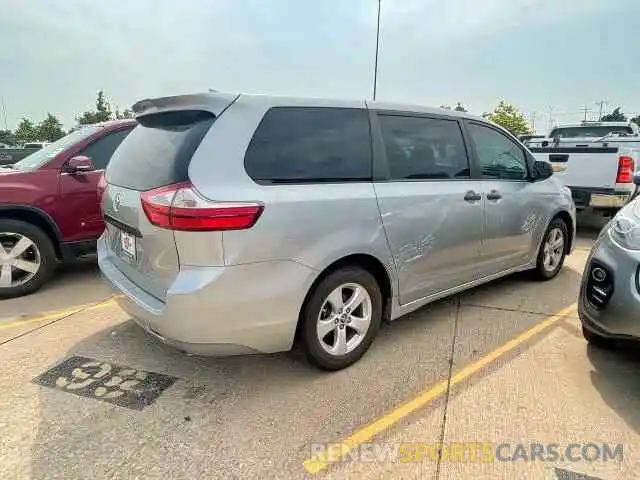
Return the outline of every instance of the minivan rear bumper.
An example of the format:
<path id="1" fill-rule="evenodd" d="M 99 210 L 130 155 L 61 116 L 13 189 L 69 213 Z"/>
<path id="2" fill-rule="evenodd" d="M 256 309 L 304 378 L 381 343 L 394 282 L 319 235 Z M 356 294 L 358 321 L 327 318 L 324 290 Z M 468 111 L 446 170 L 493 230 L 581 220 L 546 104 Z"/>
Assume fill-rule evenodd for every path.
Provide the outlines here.
<path id="1" fill-rule="evenodd" d="M 223 356 L 256 353 L 271 353 L 288 350 L 292 347 L 300 309 L 307 291 L 316 275 L 313 270 L 294 261 L 278 261 L 219 267 L 195 267 L 183 266 L 168 290 L 165 301 L 159 300 L 138 287 L 119 270 L 111 258 L 112 254 L 101 237 L 98 243 L 98 259 L 100 270 L 114 291 L 119 305 L 139 325 L 149 333 L 163 342 L 191 354 L 213 356 Z"/>

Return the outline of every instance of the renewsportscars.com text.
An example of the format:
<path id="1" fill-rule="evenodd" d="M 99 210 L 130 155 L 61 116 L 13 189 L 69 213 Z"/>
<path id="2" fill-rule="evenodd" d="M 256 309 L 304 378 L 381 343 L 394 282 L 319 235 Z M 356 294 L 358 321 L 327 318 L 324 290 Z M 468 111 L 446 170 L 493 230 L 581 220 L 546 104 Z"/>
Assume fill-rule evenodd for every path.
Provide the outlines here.
<path id="1" fill-rule="evenodd" d="M 456 462 L 556 462 L 560 461 L 573 462 L 606 462 L 611 461 L 622 462 L 624 458 L 624 446 L 620 444 L 594 443 L 576 443 L 563 445 L 552 443 L 504 443 L 480 442 L 465 442 L 463 443 L 436 444 L 418 443 L 395 443 L 391 444 L 365 443 L 350 448 L 346 444 L 336 443 L 315 443 L 311 445 L 311 455 L 321 455 L 331 462 L 349 461 L 370 462 L 397 462 L 401 463 L 435 461 Z"/>

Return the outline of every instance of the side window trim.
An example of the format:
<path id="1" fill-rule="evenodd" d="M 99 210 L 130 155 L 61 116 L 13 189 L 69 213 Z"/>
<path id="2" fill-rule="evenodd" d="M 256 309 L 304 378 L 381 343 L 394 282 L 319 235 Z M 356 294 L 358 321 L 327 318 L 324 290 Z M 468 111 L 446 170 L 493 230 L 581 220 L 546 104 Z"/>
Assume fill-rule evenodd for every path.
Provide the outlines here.
<path id="1" fill-rule="evenodd" d="M 532 180 L 531 168 L 526 149 L 517 139 L 515 140 L 496 127 L 490 124 L 473 120 L 465 119 L 464 124 L 465 130 L 468 134 L 468 138 L 473 154 L 475 164 L 477 165 L 479 178 L 486 180 L 492 180 L 512 182 L 528 183 Z M 477 147 L 471 135 L 468 131 L 468 125 L 473 125 L 487 128 L 495 132 L 505 138 L 516 146 L 521 152 L 523 156 L 526 172 L 526 179 L 508 179 L 498 178 L 482 177 L 480 166 L 480 161 L 477 152 Z"/>
<path id="2" fill-rule="evenodd" d="M 480 179 L 479 172 L 476 166 L 469 143 L 467 139 L 465 128 L 461 118 L 452 116 L 428 113 L 392 110 L 369 109 L 369 114 L 372 134 L 373 152 L 373 182 L 385 182 L 416 182 L 423 183 L 427 182 L 470 181 L 476 181 Z M 426 179 L 391 179 L 386 147 L 384 140 L 382 129 L 379 119 L 380 116 L 387 116 L 430 119 L 435 120 L 455 121 L 460 131 L 462 140 L 470 170 L 470 174 L 469 178 Z"/>

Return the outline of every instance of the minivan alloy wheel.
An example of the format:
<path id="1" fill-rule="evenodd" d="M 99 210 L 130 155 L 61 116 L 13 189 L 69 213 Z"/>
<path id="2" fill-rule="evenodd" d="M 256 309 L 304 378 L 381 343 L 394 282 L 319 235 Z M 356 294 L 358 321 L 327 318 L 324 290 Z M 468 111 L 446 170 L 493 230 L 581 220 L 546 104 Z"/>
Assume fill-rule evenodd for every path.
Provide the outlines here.
<path id="1" fill-rule="evenodd" d="M 339 356 L 348 354 L 358 347 L 365 337 L 371 324 L 372 316 L 372 300 L 365 287 L 355 283 L 345 283 L 334 289 L 328 296 L 321 307 L 317 322 L 317 334 L 322 348 L 331 355 Z"/>
<path id="2" fill-rule="evenodd" d="M 564 234 L 560 228 L 555 227 L 549 231 L 543 249 L 543 265 L 546 270 L 550 272 L 556 269 L 561 261 L 565 250 L 565 239 Z"/>
<path id="3" fill-rule="evenodd" d="M 16 287 L 24 284 L 30 281 L 38 272 L 41 266 L 41 255 L 39 250 L 35 243 L 30 239 L 22 234 L 9 232 L 0 232 L 0 288 Z"/>

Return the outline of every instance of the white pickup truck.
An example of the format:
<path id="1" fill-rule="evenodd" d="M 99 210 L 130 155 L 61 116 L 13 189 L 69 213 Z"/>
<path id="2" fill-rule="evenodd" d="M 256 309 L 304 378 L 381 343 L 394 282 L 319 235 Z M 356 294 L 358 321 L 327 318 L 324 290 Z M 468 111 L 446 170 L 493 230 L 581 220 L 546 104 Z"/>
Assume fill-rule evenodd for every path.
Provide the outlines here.
<path id="1" fill-rule="evenodd" d="M 524 142 L 536 159 L 550 161 L 557 176 L 571 189 L 577 210 L 589 209 L 604 216 L 610 216 L 632 199 L 636 190 L 634 179 L 635 172 L 640 166 L 640 128 L 634 122 L 583 122 L 579 124 L 558 126 L 552 129 L 547 138 L 534 138 Z"/>

